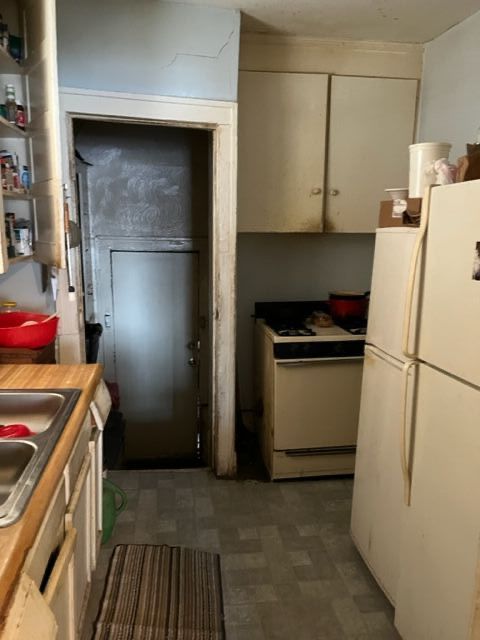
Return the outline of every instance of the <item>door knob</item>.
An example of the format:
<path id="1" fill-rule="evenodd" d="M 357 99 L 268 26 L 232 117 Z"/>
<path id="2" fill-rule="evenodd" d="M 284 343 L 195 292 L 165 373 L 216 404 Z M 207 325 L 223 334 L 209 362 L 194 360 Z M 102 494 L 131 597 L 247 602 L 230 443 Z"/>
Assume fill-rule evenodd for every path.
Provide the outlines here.
<path id="1" fill-rule="evenodd" d="M 313 189 L 312 187 L 311 194 L 314 195 L 318 195 L 322 193 L 322 189 L 318 187 L 314 187 Z"/>
<path id="2" fill-rule="evenodd" d="M 337 196 L 339 193 L 340 192 L 336 189 L 330 189 L 329 191 L 329 195 L 332 196 Z"/>
<path id="3" fill-rule="evenodd" d="M 189 366 L 194 367 L 196 365 L 196 361 L 194 357 L 193 356 L 189 358 L 188 362 Z"/>

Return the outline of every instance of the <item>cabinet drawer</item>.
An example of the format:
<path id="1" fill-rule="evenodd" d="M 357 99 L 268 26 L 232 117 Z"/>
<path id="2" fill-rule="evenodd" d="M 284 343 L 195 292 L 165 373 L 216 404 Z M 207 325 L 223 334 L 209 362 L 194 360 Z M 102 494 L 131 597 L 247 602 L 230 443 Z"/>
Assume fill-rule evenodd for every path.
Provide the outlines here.
<path id="1" fill-rule="evenodd" d="M 64 517 L 66 506 L 65 481 L 62 477 L 51 504 L 47 512 L 42 525 L 33 546 L 28 553 L 24 567 L 25 572 L 29 575 L 39 588 L 47 568 L 48 561 L 55 549 L 61 545 L 64 538 Z"/>
<path id="2" fill-rule="evenodd" d="M 90 413 L 88 413 L 83 423 L 81 430 L 67 466 L 66 468 L 67 486 L 67 499 L 69 500 L 72 493 L 84 459 L 85 455 L 89 448 L 89 442 L 91 435 L 91 418 Z"/>

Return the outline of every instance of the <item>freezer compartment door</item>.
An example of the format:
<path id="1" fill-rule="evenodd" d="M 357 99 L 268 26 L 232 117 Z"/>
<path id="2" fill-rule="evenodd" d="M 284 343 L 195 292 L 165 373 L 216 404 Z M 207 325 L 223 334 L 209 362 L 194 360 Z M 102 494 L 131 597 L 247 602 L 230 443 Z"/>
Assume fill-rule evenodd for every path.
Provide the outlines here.
<path id="1" fill-rule="evenodd" d="M 429 223 L 427 238 L 422 303 L 420 313 L 420 329 L 419 358 L 480 387 L 480 180 L 443 187 L 437 187 L 432 190 Z"/>
<path id="2" fill-rule="evenodd" d="M 326 447 L 339 447 L 352 446 L 356 444 L 363 362 L 363 358 L 347 359 L 349 358 L 332 360 L 276 361 L 274 374 L 275 378 L 274 387 L 275 400 L 274 407 L 274 450 L 318 449 Z"/>
<path id="3" fill-rule="evenodd" d="M 402 351 L 402 345 L 404 314 L 406 303 L 408 276 L 414 247 L 418 232 L 416 229 L 402 228 L 377 229 L 376 238 L 367 333 L 367 342 L 398 359 L 404 359 Z M 409 345 L 411 351 L 416 351 L 415 336 L 416 327 L 414 322 L 411 332 L 412 339 Z M 418 296 L 418 278 L 414 290 L 414 305 L 412 317 L 416 318 L 416 307 Z"/>
<path id="4" fill-rule="evenodd" d="M 471 638 L 470 629 L 474 606 L 478 568 L 480 525 L 480 391 L 425 365 L 420 365 L 417 376 L 416 409 L 414 424 L 415 432 L 411 504 L 406 513 L 400 550 L 401 568 L 396 605 L 395 624 L 404 640 L 466 640 Z"/>
<path id="5" fill-rule="evenodd" d="M 351 526 L 352 537 L 359 551 L 379 584 L 393 604 L 395 605 L 400 564 L 399 551 L 402 524 L 406 508 L 403 499 L 403 482 L 400 461 L 400 451 L 402 364 L 377 350 L 367 347 L 365 353 L 354 484 Z M 407 405 L 411 407 L 411 396 Z M 408 387 L 413 390 L 413 383 Z"/>

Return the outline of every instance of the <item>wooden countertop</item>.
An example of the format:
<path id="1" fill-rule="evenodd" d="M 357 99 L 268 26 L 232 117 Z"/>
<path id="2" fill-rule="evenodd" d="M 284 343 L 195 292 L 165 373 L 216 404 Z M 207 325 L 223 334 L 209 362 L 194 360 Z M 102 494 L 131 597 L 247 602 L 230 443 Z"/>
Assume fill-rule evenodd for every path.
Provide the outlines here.
<path id="1" fill-rule="evenodd" d="M 81 388 L 82 392 L 62 434 L 59 439 L 41 478 L 21 519 L 13 525 L 0 529 L 0 629 L 2 624 L 17 578 L 42 523 L 45 514 L 72 450 L 97 386 L 102 376 L 103 366 L 96 364 L 90 365 L 0 365 L 0 389 L 37 389 L 60 388 Z"/>

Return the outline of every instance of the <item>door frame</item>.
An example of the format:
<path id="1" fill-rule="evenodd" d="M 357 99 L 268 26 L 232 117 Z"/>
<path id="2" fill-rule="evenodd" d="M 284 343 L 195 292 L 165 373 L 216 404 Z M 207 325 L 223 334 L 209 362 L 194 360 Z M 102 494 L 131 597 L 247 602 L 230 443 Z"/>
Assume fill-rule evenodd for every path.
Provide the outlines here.
<path id="1" fill-rule="evenodd" d="M 60 115 L 63 182 L 66 186 L 72 213 L 76 211 L 75 170 L 73 128 L 73 119 L 85 119 L 206 129 L 212 131 L 212 198 L 210 228 L 210 292 L 209 315 L 211 357 L 210 403 L 211 427 L 211 465 L 218 476 L 233 476 L 236 469 L 235 436 L 235 367 L 236 267 L 237 131 L 237 104 L 232 102 L 214 101 L 124 93 L 92 91 L 82 89 L 60 88 Z M 66 270 L 58 270 L 57 310 L 61 318 L 59 333 L 59 359 L 61 363 L 80 363 L 85 361 L 83 337 L 84 327 L 81 288 L 80 254 L 77 248 L 72 260 L 76 294 L 69 293 Z"/>

